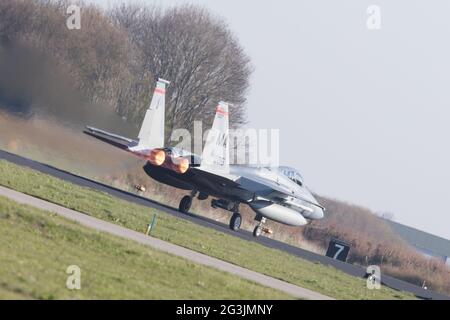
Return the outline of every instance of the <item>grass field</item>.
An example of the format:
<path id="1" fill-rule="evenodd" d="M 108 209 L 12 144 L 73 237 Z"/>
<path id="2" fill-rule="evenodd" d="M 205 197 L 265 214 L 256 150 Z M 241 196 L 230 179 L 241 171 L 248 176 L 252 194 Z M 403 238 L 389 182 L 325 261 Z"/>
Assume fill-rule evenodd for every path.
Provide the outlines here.
<path id="1" fill-rule="evenodd" d="M 413 299 L 412 295 L 400 292 L 384 287 L 380 290 L 371 290 L 367 289 L 365 280 L 350 276 L 334 268 L 316 263 L 309 262 L 278 250 L 268 248 L 256 243 L 245 241 L 212 229 L 206 228 L 176 217 L 112 197 L 107 194 L 74 185 L 44 174 L 0 160 L 0 185 L 8 187 L 64 206 L 126 227 L 134 230 L 143 232 L 150 220 L 153 213 L 158 213 L 158 222 L 153 236 L 235 264 L 324 294 L 339 299 Z"/>
<path id="2" fill-rule="evenodd" d="M 283 293 L 208 267 L 192 263 L 184 259 L 148 248 L 130 241 L 88 229 L 51 213 L 16 203 L 0 196 L 0 230 L 2 246 L 0 253 L 0 299 L 166 299 L 287 299 L 292 298 Z M 66 286 L 67 277 L 66 270 L 69 265 L 78 265 L 81 270 L 81 290 L 69 290 Z"/>

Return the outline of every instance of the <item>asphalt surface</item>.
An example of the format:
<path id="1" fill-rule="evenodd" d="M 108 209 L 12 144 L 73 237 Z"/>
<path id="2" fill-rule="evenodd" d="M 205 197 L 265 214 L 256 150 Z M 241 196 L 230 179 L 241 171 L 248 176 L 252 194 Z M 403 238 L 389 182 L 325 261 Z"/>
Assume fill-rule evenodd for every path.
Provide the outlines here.
<path id="1" fill-rule="evenodd" d="M 276 240 L 264 237 L 254 238 L 251 232 L 243 230 L 236 232 L 229 229 L 228 225 L 203 217 L 192 214 L 186 215 L 171 207 L 159 203 L 150 199 L 103 184 L 32 160 L 0 150 L 0 159 L 4 159 L 19 165 L 25 166 L 84 187 L 87 187 L 101 191 L 130 202 L 156 209 L 203 226 L 215 229 L 248 241 L 254 241 L 271 248 L 277 249 L 310 261 L 332 266 L 350 275 L 362 278 L 367 274 L 363 267 L 343 262 L 302 249 Z M 416 296 L 423 299 L 450 300 L 449 296 L 444 295 L 424 289 L 420 287 L 386 275 L 382 275 L 381 280 L 382 284 L 396 290 L 410 292 Z"/>
<path id="2" fill-rule="evenodd" d="M 77 222 L 85 226 L 102 232 L 106 232 L 119 237 L 125 238 L 186 259 L 196 263 L 215 268 L 268 287 L 282 291 L 297 298 L 319 300 L 331 300 L 332 298 L 310 290 L 276 279 L 256 272 L 197 252 L 186 248 L 163 241 L 115 224 L 107 222 L 67 208 L 0 186 L 0 195 L 20 203 L 32 206 L 36 208 L 53 212 L 63 217 Z"/>

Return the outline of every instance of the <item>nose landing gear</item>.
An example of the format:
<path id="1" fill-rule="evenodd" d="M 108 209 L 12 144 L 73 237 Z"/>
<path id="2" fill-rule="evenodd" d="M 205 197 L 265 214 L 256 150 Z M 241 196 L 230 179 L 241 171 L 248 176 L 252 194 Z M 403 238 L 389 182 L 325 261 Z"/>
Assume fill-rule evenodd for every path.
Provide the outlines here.
<path id="1" fill-rule="evenodd" d="M 259 224 L 255 227 L 253 232 L 253 236 L 257 238 L 258 237 L 263 233 L 269 234 L 273 234 L 273 231 L 269 228 L 263 225 L 266 221 L 266 218 L 264 217 L 257 217 L 256 220 L 259 221 Z"/>

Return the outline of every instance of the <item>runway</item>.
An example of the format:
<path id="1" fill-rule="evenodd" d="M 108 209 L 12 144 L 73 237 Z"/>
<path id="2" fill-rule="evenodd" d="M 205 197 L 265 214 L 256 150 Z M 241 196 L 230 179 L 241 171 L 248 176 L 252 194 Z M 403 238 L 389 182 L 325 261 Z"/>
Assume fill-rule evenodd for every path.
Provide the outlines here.
<path id="1" fill-rule="evenodd" d="M 179 213 L 178 211 L 168 206 L 163 205 L 152 200 L 82 177 L 73 174 L 29 159 L 0 150 L 0 159 L 4 159 L 18 165 L 25 166 L 41 172 L 81 186 L 87 187 L 101 191 L 124 200 L 166 212 L 179 218 L 188 220 L 194 223 L 232 235 L 248 241 L 254 241 L 271 248 L 274 248 L 313 262 L 319 262 L 325 265 L 330 265 L 350 275 L 358 277 L 364 277 L 365 273 L 365 269 L 361 267 L 329 258 L 279 241 L 264 237 L 254 238 L 251 232 L 243 230 L 236 232 L 229 229 L 228 225 L 203 217 L 192 214 L 187 215 Z M 450 300 L 450 297 L 430 291 L 398 279 L 386 275 L 382 275 L 381 282 L 388 287 L 398 290 L 412 293 L 418 297 L 424 299 L 433 299 Z"/>

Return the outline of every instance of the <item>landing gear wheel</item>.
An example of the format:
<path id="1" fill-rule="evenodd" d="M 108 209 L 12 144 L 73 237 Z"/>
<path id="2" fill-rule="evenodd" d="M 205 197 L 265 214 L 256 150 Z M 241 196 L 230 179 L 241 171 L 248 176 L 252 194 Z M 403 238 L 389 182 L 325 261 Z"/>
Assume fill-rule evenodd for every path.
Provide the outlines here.
<path id="1" fill-rule="evenodd" d="M 183 213 L 188 213 L 191 207 L 192 202 L 192 198 L 189 196 L 184 196 L 180 202 L 179 207 L 179 211 Z"/>
<path id="2" fill-rule="evenodd" d="M 199 200 L 203 201 L 208 199 L 208 195 L 200 192 L 197 197 Z"/>
<path id="3" fill-rule="evenodd" d="M 262 231 L 262 227 L 258 225 L 259 226 L 256 226 L 253 232 L 253 236 L 255 237 L 259 237 L 261 235 Z"/>
<path id="4" fill-rule="evenodd" d="M 242 219 L 241 215 L 238 213 L 234 213 L 230 220 L 230 224 L 229 225 L 230 229 L 235 230 L 233 231 L 238 231 L 241 225 Z"/>

